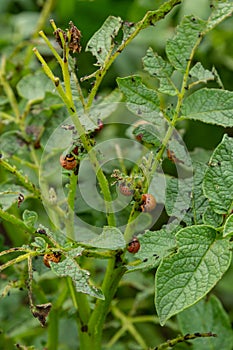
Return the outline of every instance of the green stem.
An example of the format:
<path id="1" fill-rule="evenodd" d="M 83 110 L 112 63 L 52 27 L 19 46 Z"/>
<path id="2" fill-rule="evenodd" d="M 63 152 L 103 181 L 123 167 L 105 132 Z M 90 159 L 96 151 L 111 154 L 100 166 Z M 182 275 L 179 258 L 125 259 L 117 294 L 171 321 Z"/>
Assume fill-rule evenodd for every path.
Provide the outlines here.
<path id="1" fill-rule="evenodd" d="M 9 212 L 2 210 L 0 207 L 0 217 L 4 220 L 13 224 L 16 228 L 21 229 L 28 233 L 33 234 L 35 233 L 35 228 L 27 226 L 25 224 L 22 220 L 17 218 L 17 217 L 13 215 L 8 213 Z"/>
<path id="2" fill-rule="evenodd" d="M 34 194 L 35 198 L 36 198 L 40 199 L 41 195 L 40 190 L 29 180 L 27 176 L 22 174 L 16 167 L 11 165 L 6 161 L 4 159 L 0 159 L 0 165 L 2 165 L 5 169 L 9 171 L 18 178 L 18 179 L 25 188 Z"/>
<path id="3" fill-rule="evenodd" d="M 38 59 L 42 64 L 44 70 L 46 74 L 54 83 L 57 90 L 59 94 L 66 106 L 68 110 L 71 114 L 71 118 L 79 135 L 81 141 L 85 149 L 88 153 L 89 158 L 92 165 L 95 171 L 105 202 L 107 221 L 110 226 L 115 226 L 115 217 L 112 206 L 112 199 L 110 191 L 108 182 L 102 170 L 98 161 L 97 156 L 90 142 L 89 136 L 86 134 L 85 130 L 78 117 L 76 109 L 74 105 L 73 100 L 70 100 L 65 92 L 61 86 L 59 79 L 55 77 L 45 61 L 36 48 L 32 49 L 36 55 Z M 65 78 L 68 79 L 68 76 Z"/>
<path id="4" fill-rule="evenodd" d="M 73 174 L 75 173 L 73 171 L 70 177 L 69 190 L 67 199 L 68 207 L 68 212 L 65 224 L 66 224 L 66 231 L 67 237 L 74 240 L 74 215 L 75 199 L 76 193 L 77 179 L 77 175 Z"/>
<path id="5" fill-rule="evenodd" d="M 159 9 L 154 11 L 148 11 L 142 20 L 135 25 L 135 29 L 131 35 L 124 41 L 122 43 L 117 49 L 117 50 L 114 54 L 107 58 L 102 68 L 96 72 L 96 80 L 92 89 L 89 95 L 88 100 L 86 105 L 87 109 L 91 107 L 94 98 L 103 79 L 108 70 L 112 64 L 118 56 L 133 39 L 138 35 L 141 30 L 146 28 L 152 25 L 154 25 L 160 20 L 164 18 L 174 7 L 182 2 L 182 0 L 170 0 L 165 3 L 161 5 Z"/>
<path id="6" fill-rule="evenodd" d="M 39 254 L 36 252 L 30 252 L 19 256 L 18 257 L 11 260 L 0 266 L 0 271 L 2 271 L 7 268 L 24 260 L 37 255 Z"/>
<path id="7" fill-rule="evenodd" d="M 126 316 L 115 306 L 113 306 L 112 309 L 112 311 L 115 317 L 120 319 L 122 326 L 125 330 L 126 331 L 128 331 L 136 341 L 142 348 L 143 349 L 148 349 L 148 347 L 143 338 L 134 326 L 131 318 Z"/>
<path id="8" fill-rule="evenodd" d="M 48 335 L 47 348 L 51 350 L 56 350 L 58 349 L 59 329 L 59 310 L 56 308 L 52 307 L 52 308 L 49 315 L 48 330 Z"/>
<path id="9" fill-rule="evenodd" d="M 0 81 L 9 100 L 9 102 L 14 113 L 16 119 L 16 123 L 19 123 L 20 117 L 20 113 L 15 95 L 5 76 L 5 68 L 6 60 L 3 56 L 0 72 Z"/>
<path id="10" fill-rule="evenodd" d="M 102 290 L 105 297 L 105 300 L 98 299 L 94 310 L 92 313 L 89 321 L 88 330 L 91 336 L 93 349 L 97 350 L 101 350 L 101 342 L 104 322 L 107 314 L 109 310 L 110 304 L 113 298 L 118 286 L 119 282 L 127 269 L 123 265 L 117 266 L 117 259 L 116 257 L 109 260 L 102 287 Z"/>
<path id="11" fill-rule="evenodd" d="M 67 278 L 67 281 L 70 292 L 74 307 L 78 311 L 79 315 L 77 319 L 78 325 L 78 329 L 80 345 L 80 349 L 94 349 L 92 346 L 91 342 L 90 333 L 88 327 L 88 322 L 90 315 L 90 308 L 88 300 L 86 295 L 82 293 L 77 293 L 70 278 Z"/>
<path id="12" fill-rule="evenodd" d="M 44 2 L 44 6 L 41 12 L 35 28 L 34 32 L 32 36 L 32 39 L 36 39 L 38 36 L 38 34 L 40 31 L 44 26 L 50 14 L 56 3 L 56 0 L 47 0 Z M 32 45 L 29 45 L 26 52 L 25 56 L 24 65 L 25 66 L 27 67 L 31 59 L 32 55 Z"/>

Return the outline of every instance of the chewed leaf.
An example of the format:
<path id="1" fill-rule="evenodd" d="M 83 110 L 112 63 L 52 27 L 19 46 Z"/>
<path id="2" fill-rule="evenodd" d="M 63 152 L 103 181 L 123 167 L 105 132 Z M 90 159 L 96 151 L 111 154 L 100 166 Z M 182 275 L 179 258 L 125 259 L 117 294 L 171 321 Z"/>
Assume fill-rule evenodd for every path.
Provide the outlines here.
<path id="1" fill-rule="evenodd" d="M 214 1 L 212 14 L 211 15 L 209 18 L 207 25 L 207 29 L 210 30 L 212 29 L 221 22 L 227 17 L 231 15 L 233 11 L 233 3 L 229 1 L 221 0 L 216 0 L 218 1 Z"/>
<path id="2" fill-rule="evenodd" d="M 187 308 L 195 303 L 208 293 L 216 284 L 221 278 L 228 268 L 231 261 L 231 254 L 229 241 L 217 239 L 218 233 L 212 227 L 203 225 L 198 226 L 192 226 L 182 229 L 177 233 L 176 237 L 178 248 L 178 253 L 164 259 L 158 269 L 156 275 L 156 293 L 155 302 L 157 311 L 162 325 L 172 316 Z"/>
<path id="3" fill-rule="evenodd" d="M 104 299 L 104 296 L 100 290 L 94 286 L 90 284 L 89 280 L 90 276 L 90 274 L 87 270 L 81 269 L 75 260 L 71 258 L 66 258 L 65 260 L 61 262 L 56 264 L 56 263 L 51 262 L 50 265 L 53 271 L 60 277 L 65 277 L 70 276 L 75 286 L 77 292 L 80 292 L 100 299 Z"/>
<path id="4" fill-rule="evenodd" d="M 215 150 L 208 164 L 209 166 L 206 172 L 203 183 L 203 189 L 205 195 L 211 203 L 211 205 L 214 211 L 219 214 L 227 214 L 232 207 L 233 199 L 233 166 L 232 162 L 233 152 L 233 139 L 224 134 L 224 136 L 222 141 Z"/>
<path id="5" fill-rule="evenodd" d="M 226 91 L 218 89 L 210 89 L 204 88 L 196 91 L 185 99 L 184 103 L 181 109 L 182 117 L 188 119 L 198 120 L 207 123 L 211 124 L 215 124 L 226 127 L 233 127 L 233 91 Z"/>
<path id="6" fill-rule="evenodd" d="M 0 197 L 0 205 L 3 210 L 7 210 L 12 204 L 18 202 L 18 206 L 20 206 L 21 202 L 19 202 L 19 196 L 24 196 L 21 198 L 26 197 L 26 196 L 29 192 L 23 187 L 18 185 L 13 184 L 9 184 L 5 183 L 7 184 L 1 184 Z"/>
<path id="7" fill-rule="evenodd" d="M 149 74 L 158 79 L 159 79 L 160 85 L 158 89 L 160 92 L 173 96 L 177 95 L 178 92 L 172 80 L 171 81 L 171 76 L 173 72 L 174 69 L 171 64 L 155 53 L 153 51 L 150 47 L 147 51 L 146 55 L 143 59 L 144 69 L 149 72 Z"/>
<path id="8" fill-rule="evenodd" d="M 205 83 L 210 80 L 215 80 L 215 76 L 214 72 L 208 70 L 204 68 L 200 62 L 197 62 L 192 68 L 190 71 L 189 75 L 193 78 L 196 78 L 197 82 L 205 82 Z"/>
<path id="9" fill-rule="evenodd" d="M 127 107 L 133 112 L 144 119 L 154 124 L 155 126 L 160 127 L 163 125 L 163 116 L 160 111 L 160 102 L 157 93 L 153 90 L 146 87 L 142 82 L 141 77 L 135 76 L 130 76 L 123 78 L 118 78 L 117 82 L 121 91 L 123 92 L 126 98 L 127 102 Z"/>
<path id="10" fill-rule="evenodd" d="M 129 272 L 137 270 L 146 269 L 151 269 L 159 265 L 159 264 L 163 258 L 171 254 L 175 250 L 176 246 L 176 240 L 174 234 L 170 232 L 166 229 L 162 229 L 157 231 L 147 231 L 139 238 L 140 244 L 140 250 L 135 254 L 135 258 L 139 258 L 142 262 L 138 265 L 134 266 L 128 266 Z"/>
<path id="11" fill-rule="evenodd" d="M 153 145 L 157 147 L 158 147 L 162 144 L 161 143 L 157 130 L 153 124 L 145 123 L 138 126 L 133 130 L 133 134 L 135 135 L 137 139 L 142 141 Z"/>
<path id="12" fill-rule="evenodd" d="M 186 16 L 183 20 L 177 30 L 177 33 L 173 39 L 169 40 L 166 46 L 166 50 L 167 56 L 171 64 L 177 69 L 184 72 L 187 66 L 190 57 L 193 51 L 195 46 L 200 39 L 200 35 L 206 27 L 206 22 L 196 17 L 192 16 Z"/>
<path id="13" fill-rule="evenodd" d="M 111 51 L 114 39 L 118 33 L 118 32 L 122 25 L 122 19 L 119 17 L 109 16 L 105 21 L 101 28 L 94 34 L 87 44 L 86 49 L 86 51 L 90 51 L 97 58 L 97 62 L 96 65 L 103 66 L 105 61 L 107 57 Z"/>

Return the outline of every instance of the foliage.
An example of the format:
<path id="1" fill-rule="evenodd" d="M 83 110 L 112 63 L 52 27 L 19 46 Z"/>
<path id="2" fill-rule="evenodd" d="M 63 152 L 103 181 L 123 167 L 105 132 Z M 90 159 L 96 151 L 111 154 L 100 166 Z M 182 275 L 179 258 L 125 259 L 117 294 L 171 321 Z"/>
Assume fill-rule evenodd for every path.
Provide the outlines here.
<path id="1" fill-rule="evenodd" d="M 1 243 L 1 329 L 0 348 L 47 349 L 132 349 L 188 349 L 191 343 L 194 349 L 218 349 L 221 343 L 225 350 L 232 350 L 233 336 L 230 316 L 233 303 L 226 298 L 233 291 L 224 275 L 231 275 L 232 247 L 232 151 L 233 147 L 230 129 L 233 115 L 233 92 L 224 88 L 225 80 L 220 81 L 229 67 L 219 70 L 213 66 L 208 50 L 214 49 L 219 31 L 231 28 L 233 4 L 230 0 L 213 1 L 202 18 L 190 13 L 180 19 L 173 36 L 169 35 L 163 52 L 144 37 L 145 50 L 142 58 L 143 70 L 118 71 L 118 59 L 130 66 L 125 54 L 146 31 L 163 36 L 169 25 L 174 25 L 175 19 L 174 12 L 185 8 L 180 0 L 160 1 L 161 7 L 143 13 L 140 18 L 136 18 L 137 6 L 124 3 L 125 8 L 131 8 L 134 23 L 121 18 L 122 13 L 111 12 L 102 25 L 88 38 L 86 32 L 81 33 L 72 17 L 64 25 L 67 29 L 58 28 L 54 20 L 50 20 L 54 35 L 50 37 L 42 31 L 55 4 L 46 0 L 41 11 L 28 1 L 35 13 L 28 17 L 29 23 L 19 44 L 5 33 L 5 40 L 1 42 L 3 52 L 0 71 L 1 93 L 0 113 L 1 117 L 1 194 L 0 211 L 2 235 Z M 199 143 L 196 127 L 205 132 Z M 9 9 L 2 5 L 5 13 L 12 11 L 13 2 L 9 2 Z M 187 150 L 186 141 L 188 146 L 193 143 L 201 148 Z M 160 21 L 165 18 L 165 29 L 159 27 Z M 189 138 L 189 127 L 194 127 L 193 135 Z M 59 2 L 57 9 L 58 16 L 63 8 Z M 204 149 L 204 143 L 208 141 L 210 151 Z M 227 315 L 220 298 L 230 311 Z M 86 49 L 82 51 L 82 34 Z M 172 340 L 166 341 L 167 333 Z M 95 71 L 90 72 L 94 62 Z M 139 48 L 137 54 L 142 56 Z"/>

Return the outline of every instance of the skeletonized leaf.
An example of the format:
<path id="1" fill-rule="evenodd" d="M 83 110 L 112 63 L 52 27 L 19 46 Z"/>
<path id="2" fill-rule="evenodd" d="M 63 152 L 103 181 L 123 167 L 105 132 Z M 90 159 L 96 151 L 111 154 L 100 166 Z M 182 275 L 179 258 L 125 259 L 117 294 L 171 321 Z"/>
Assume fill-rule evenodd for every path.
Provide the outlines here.
<path id="1" fill-rule="evenodd" d="M 172 316 L 182 311 L 195 303 L 208 293 L 216 284 L 221 278 L 228 268 L 231 261 L 231 254 L 229 243 L 227 240 L 216 239 L 218 234 L 212 227 L 203 225 L 198 226 L 192 226 L 182 229 L 177 233 L 176 237 L 178 248 L 178 253 L 164 259 L 158 269 L 156 275 L 156 280 L 155 284 L 156 288 L 155 304 L 162 325 Z"/>
<path id="2" fill-rule="evenodd" d="M 193 306 L 178 315 L 178 321 L 181 328 L 183 334 L 191 333 L 195 333 L 197 329 L 199 333 L 206 332 L 211 332 L 217 334 L 217 337 L 213 338 L 208 338 L 196 339 L 192 344 L 192 349 L 195 350 L 219 350 L 217 349 L 231 350 L 233 346 L 233 333 L 229 317 L 223 307 L 219 299 L 212 294 L 208 300 L 202 300 Z"/>
<path id="3" fill-rule="evenodd" d="M 199 120 L 203 122 L 211 124 L 215 124 L 226 127 L 233 127 L 233 92 L 219 89 L 212 89 L 204 88 L 196 91 L 185 99 L 184 103 L 181 109 L 182 117 L 195 120 Z"/>
<path id="4" fill-rule="evenodd" d="M 51 262 L 50 265 L 53 271 L 60 277 L 65 277 L 70 276 L 75 286 L 77 292 L 80 292 L 100 299 L 104 299 L 104 296 L 100 290 L 94 286 L 90 284 L 89 280 L 90 274 L 87 270 L 81 269 L 75 260 L 71 258 L 66 258 L 65 260 L 61 262 L 56 264 L 56 263 Z"/>
<path id="5" fill-rule="evenodd" d="M 168 41 L 166 46 L 166 50 L 167 56 L 171 64 L 177 69 L 183 72 L 185 72 L 186 67 L 189 59 L 195 46 L 200 39 L 200 35 L 206 27 L 206 22 L 196 17 L 192 16 L 186 16 L 183 20 L 177 30 L 177 33 L 174 38 Z"/>
<path id="6" fill-rule="evenodd" d="M 207 25 L 207 30 L 211 30 L 212 29 L 221 22 L 227 17 L 228 17 L 232 14 L 233 10 L 233 5 L 232 1 L 220 0 L 216 0 L 213 5 L 213 9 L 212 13 L 209 18 Z"/>
<path id="7" fill-rule="evenodd" d="M 222 141 L 215 150 L 209 162 L 209 166 L 206 172 L 203 183 L 203 188 L 205 196 L 208 198 L 214 211 L 220 214 L 226 214 L 231 209 L 233 200 L 233 165 L 232 161 L 233 153 L 233 139 L 224 134 L 224 136 Z"/>
<path id="8" fill-rule="evenodd" d="M 197 82 L 203 82 L 205 83 L 210 80 L 215 80 L 215 76 L 213 72 L 208 70 L 204 68 L 200 62 L 197 62 L 192 68 L 189 73 L 192 78 L 196 78 Z"/>
<path id="9" fill-rule="evenodd" d="M 163 124 L 163 117 L 159 110 L 160 102 L 157 93 L 153 90 L 148 88 L 142 83 L 142 79 L 137 76 L 131 76 L 124 78 L 118 78 L 117 81 L 120 89 L 124 94 L 126 98 L 127 102 L 127 107 L 133 112 L 137 114 L 137 115 L 159 127 Z"/>
<path id="10" fill-rule="evenodd" d="M 119 17 L 109 16 L 101 27 L 92 37 L 87 44 L 86 49 L 86 51 L 90 51 L 97 59 L 97 61 L 96 65 L 103 66 L 107 56 L 108 56 L 110 52 L 112 47 L 113 41 L 122 25 L 122 19 Z"/>
<path id="11" fill-rule="evenodd" d="M 153 51 L 151 47 L 147 51 L 146 55 L 143 59 L 144 69 L 149 72 L 150 75 L 159 79 L 160 85 L 158 89 L 160 92 L 173 96 L 177 95 L 177 90 L 171 78 L 174 69 L 171 64 L 155 53 Z"/>
<path id="12" fill-rule="evenodd" d="M 167 182 L 166 193 L 166 200 L 165 207 L 167 212 L 169 216 L 174 216 L 180 219 L 182 219 L 185 215 L 186 211 L 190 208 L 191 204 L 191 196 L 193 179 L 192 178 L 182 179 L 172 178 L 168 178 Z"/>

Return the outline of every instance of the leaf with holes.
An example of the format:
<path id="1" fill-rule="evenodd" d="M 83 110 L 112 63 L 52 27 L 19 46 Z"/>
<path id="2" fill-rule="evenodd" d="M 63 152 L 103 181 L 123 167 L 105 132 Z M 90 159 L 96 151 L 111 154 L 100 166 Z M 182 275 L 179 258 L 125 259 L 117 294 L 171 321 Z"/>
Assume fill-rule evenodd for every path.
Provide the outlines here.
<path id="1" fill-rule="evenodd" d="M 185 72 L 187 66 L 190 58 L 197 44 L 200 40 L 200 35 L 204 30 L 206 26 L 206 22 L 196 17 L 192 16 L 186 16 L 183 20 L 177 30 L 177 33 L 174 38 L 168 41 L 166 47 L 166 53 L 169 60 L 172 65 L 177 69 L 183 72 Z"/>
<path id="2" fill-rule="evenodd" d="M 57 264 L 52 262 L 50 264 L 51 267 L 54 272 L 60 277 L 71 277 L 72 280 L 74 284 L 76 291 L 79 292 L 101 299 L 104 299 L 104 296 L 101 290 L 90 284 L 89 280 L 90 276 L 90 274 L 87 270 L 81 269 L 75 260 L 71 258 L 66 258 L 65 260 Z"/>
<path id="3" fill-rule="evenodd" d="M 162 229 L 157 231 L 146 231 L 143 235 L 138 237 L 140 243 L 140 247 L 139 251 L 135 254 L 135 258 L 143 261 L 138 265 L 132 266 L 128 265 L 129 272 L 137 270 L 146 269 L 151 269 L 159 265 L 162 259 L 170 254 L 175 251 L 176 247 L 176 241 L 174 233 L 177 232 L 177 229 L 170 232 L 168 226 L 166 229 Z"/>
<path id="4" fill-rule="evenodd" d="M 160 84 L 158 91 L 169 95 L 174 96 L 178 94 L 178 91 L 175 86 L 171 78 L 174 69 L 170 63 L 166 61 L 161 57 L 157 54 L 153 52 L 153 51 L 150 47 L 147 51 L 146 55 L 143 59 L 144 68 L 151 76 L 155 77 L 159 80 Z"/>
<path id="5" fill-rule="evenodd" d="M 122 25 L 122 19 L 119 17 L 109 16 L 105 21 L 102 26 L 92 37 L 87 44 L 86 49 L 86 51 L 90 51 L 97 59 L 97 61 L 96 65 L 101 66 L 103 66 L 107 57 L 108 57 L 112 50 L 114 46 L 114 39 L 118 33 L 118 32 Z"/>
<path id="6" fill-rule="evenodd" d="M 117 82 L 121 91 L 123 92 L 126 98 L 127 102 L 127 106 L 129 110 L 133 112 L 140 117 L 152 123 L 156 126 L 159 127 L 163 126 L 163 121 L 164 123 L 163 117 L 160 111 L 160 102 L 157 93 L 153 90 L 146 87 L 142 82 L 141 77 L 135 76 L 131 76 L 124 78 L 118 78 Z"/>

